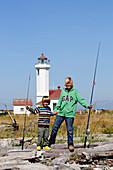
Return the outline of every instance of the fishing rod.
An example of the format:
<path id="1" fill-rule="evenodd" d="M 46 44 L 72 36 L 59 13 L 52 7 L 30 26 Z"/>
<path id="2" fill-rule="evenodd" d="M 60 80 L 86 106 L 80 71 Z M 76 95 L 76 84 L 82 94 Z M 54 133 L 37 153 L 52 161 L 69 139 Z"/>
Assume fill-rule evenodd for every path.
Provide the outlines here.
<path id="1" fill-rule="evenodd" d="M 24 140 L 25 134 L 26 120 L 27 110 L 26 108 L 24 121 L 23 133 L 22 146 L 22 151 L 24 147 Z M 29 91 L 30 85 L 30 81 L 31 77 L 30 79 L 30 73 L 29 75 L 28 88 L 27 92 L 26 105 L 28 105 L 28 101 Z"/>
<path id="2" fill-rule="evenodd" d="M 95 81 L 97 69 L 98 60 L 100 49 L 100 47 L 101 43 L 99 43 L 97 54 L 96 62 L 94 74 L 93 83 L 92 88 L 90 101 L 90 105 L 92 105 L 92 102 L 94 90 L 95 83 L 96 85 Z M 87 137 L 90 133 L 89 124 L 90 115 L 91 109 L 89 109 L 89 111 L 87 123 L 86 133 L 85 137 L 84 148 L 86 148 Z"/>

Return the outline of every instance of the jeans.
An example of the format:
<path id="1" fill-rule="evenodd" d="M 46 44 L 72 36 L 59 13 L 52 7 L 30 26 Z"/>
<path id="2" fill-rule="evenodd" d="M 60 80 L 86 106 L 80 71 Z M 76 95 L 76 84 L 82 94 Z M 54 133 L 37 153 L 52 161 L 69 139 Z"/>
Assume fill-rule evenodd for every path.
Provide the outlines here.
<path id="1" fill-rule="evenodd" d="M 71 144 L 73 147 L 73 126 L 74 118 L 70 117 L 64 117 L 57 115 L 53 126 L 52 131 L 50 138 L 50 147 L 52 143 L 53 145 L 55 142 L 56 137 L 57 133 L 58 130 L 63 121 L 65 120 L 67 129 L 68 143 L 68 148 Z"/>

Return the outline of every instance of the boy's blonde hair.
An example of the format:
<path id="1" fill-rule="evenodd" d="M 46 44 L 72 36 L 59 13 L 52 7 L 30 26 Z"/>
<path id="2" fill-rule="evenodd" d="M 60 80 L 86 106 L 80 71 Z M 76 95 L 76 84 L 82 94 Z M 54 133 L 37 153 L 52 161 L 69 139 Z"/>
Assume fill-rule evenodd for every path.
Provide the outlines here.
<path id="1" fill-rule="evenodd" d="M 65 87 L 67 84 L 68 83 L 70 82 L 72 87 L 73 87 L 73 82 L 71 77 L 67 77 L 65 80 Z"/>
<path id="2" fill-rule="evenodd" d="M 48 102 L 46 103 L 50 104 L 50 97 L 48 96 L 43 96 L 42 101 L 42 105 L 44 102 Z"/>

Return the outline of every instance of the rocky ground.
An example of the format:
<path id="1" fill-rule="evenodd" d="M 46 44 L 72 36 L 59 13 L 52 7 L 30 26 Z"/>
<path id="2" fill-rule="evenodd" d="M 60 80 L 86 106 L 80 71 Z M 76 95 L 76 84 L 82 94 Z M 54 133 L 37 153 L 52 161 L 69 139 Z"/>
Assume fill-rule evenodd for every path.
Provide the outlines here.
<path id="1" fill-rule="evenodd" d="M 83 143 L 79 143 L 74 145 L 75 149 L 74 152 L 69 152 L 68 147 L 67 149 L 67 144 L 57 144 L 53 145 L 51 150 L 49 151 L 44 150 L 38 151 L 36 149 L 36 143 L 24 147 L 24 150 L 21 149 L 21 146 L 15 147 L 10 147 L 6 144 L 7 142 L 1 138 L 0 143 L 0 169 L 3 170 L 32 170 L 38 169 L 43 170 L 82 170 L 80 169 L 87 170 L 101 170 L 99 169 L 106 170 L 112 170 L 113 168 L 113 139 L 110 140 L 106 142 L 94 143 L 90 144 L 89 148 L 83 148 Z"/>

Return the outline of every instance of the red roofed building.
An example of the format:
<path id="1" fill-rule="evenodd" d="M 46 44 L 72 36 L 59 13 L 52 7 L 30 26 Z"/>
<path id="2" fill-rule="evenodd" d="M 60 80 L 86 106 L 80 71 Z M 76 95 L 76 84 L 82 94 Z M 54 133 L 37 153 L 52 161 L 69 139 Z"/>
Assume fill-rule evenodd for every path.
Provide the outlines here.
<path id="1" fill-rule="evenodd" d="M 60 86 L 58 86 L 58 89 L 53 89 L 55 90 L 51 89 L 53 90 L 49 90 L 49 95 L 51 102 L 50 103 L 50 107 L 52 111 L 53 111 L 53 110 L 57 103 L 59 99 L 61 92 Z M 41 101 L 36 104 L 39 105 L 43 103 Z"/>
<path id="2" fill-rule="evenodd" d="M 54 109 L 54 108 L 56 105 L 59 99 L 61 92 L 60 86 L 58 86 L 58 89 L 53 91 L 54 90 L 49 90 L 49 94 L 51 101 L 50 105 L 52 112 Z"/>
<path id="3" fill-rule="evenodd" d="M 13 99 L 13 106 L 14 114 L 25 114 L 25 112 L 29 115 L 30 113 L 27 109 L 27 112 L 25 106 L 28 105 L 28 106 L 32 106 L 32 100 L 30 99 L 26 100 L 28 99 Z"/>
<path id="4" fill-rule="evenodd" d="M 59 99 L 61 91 L 60 87 L 59 85 L 57 90 L 49 90 L 49 95 L 51 99 Z"/>

